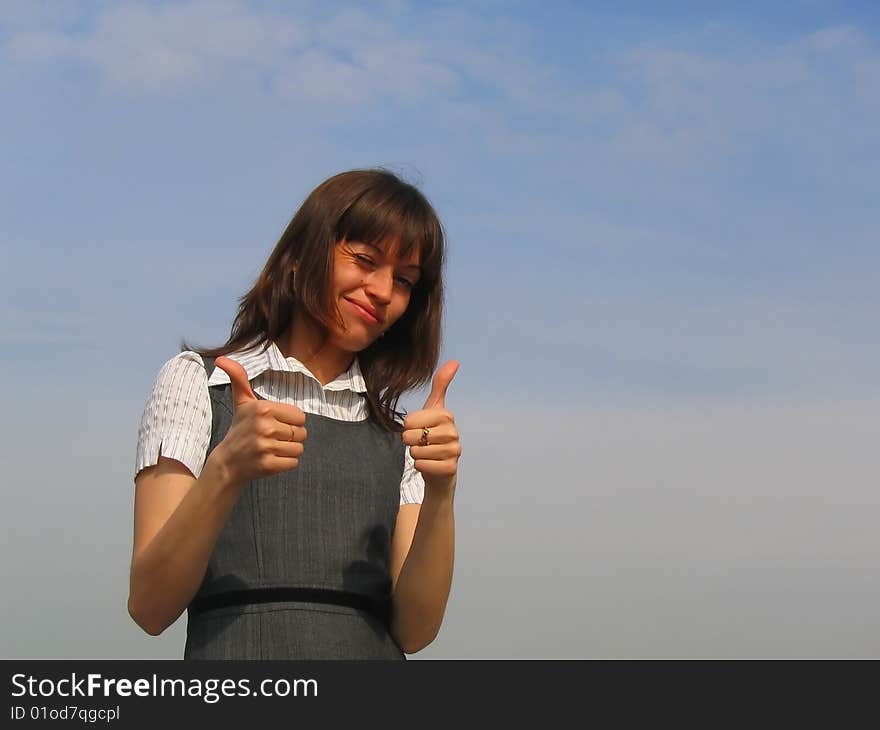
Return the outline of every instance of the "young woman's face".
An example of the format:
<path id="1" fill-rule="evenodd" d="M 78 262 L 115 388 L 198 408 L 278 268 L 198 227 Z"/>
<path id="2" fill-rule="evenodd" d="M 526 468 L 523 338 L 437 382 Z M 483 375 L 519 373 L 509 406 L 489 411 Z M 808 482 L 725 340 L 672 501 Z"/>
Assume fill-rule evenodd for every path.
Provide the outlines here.
<path id="1" fill-rule="evenodd" d="M 334 326 L 330 333 L 330 342 L 344 352 L 355 353 L 366 348 L 403 315 L 409 303 L 412 290 L 419 278 L 419 260 L 417 251 L 405 260 L 399 258 L 396 246 L 390 244 L 381 248 L 367 243 L 343 241 L 335 247 L 331 291 L 332 302 L 338 308 L 344 326 Z"/>

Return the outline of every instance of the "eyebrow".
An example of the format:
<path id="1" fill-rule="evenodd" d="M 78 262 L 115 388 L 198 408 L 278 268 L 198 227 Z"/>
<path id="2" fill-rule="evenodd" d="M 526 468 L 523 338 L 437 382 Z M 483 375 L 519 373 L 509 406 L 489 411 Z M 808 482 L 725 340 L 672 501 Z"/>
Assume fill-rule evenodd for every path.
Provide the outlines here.
<path id="1" fill-rule="evenodd" d="M 420 273 L 422 272 L 421 266 L 414 264 L 403 264 L 399 266 L 399 268 L 408 269 L 413 269 Z M 381 247 L 376 244 L 372 243 L 362 242 L 366 245 L 378 251 L 384 255 L 386 253 Z"/>

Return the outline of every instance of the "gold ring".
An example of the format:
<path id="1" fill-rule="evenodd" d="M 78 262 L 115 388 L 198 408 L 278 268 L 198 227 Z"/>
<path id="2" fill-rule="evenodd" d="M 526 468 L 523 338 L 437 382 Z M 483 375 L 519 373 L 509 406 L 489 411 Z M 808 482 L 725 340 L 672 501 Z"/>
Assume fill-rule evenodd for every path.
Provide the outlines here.
<path id="1" fill-rule="evenodd" d="M 420 446 L 425 446 L 429 445 L 428 439 L 429 435 L 429 428 L 423 426 L 421 437 L 419 443 Z"/>

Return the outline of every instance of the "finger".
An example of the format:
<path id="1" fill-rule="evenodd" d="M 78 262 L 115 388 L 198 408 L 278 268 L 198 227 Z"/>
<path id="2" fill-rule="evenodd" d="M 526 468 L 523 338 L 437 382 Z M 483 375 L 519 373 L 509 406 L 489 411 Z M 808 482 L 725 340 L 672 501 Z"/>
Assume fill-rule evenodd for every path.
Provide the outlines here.
<path id="1" fill-rule="evenodd" d="M 304 447 L 302 442 L 286 441 L 275 440 L 269 448 L 270 453 L 278 457 L 291 458 L 297 458 L 301 457 L 304 451 Z"/>
<path id="2" fill-rule="evenodd" d="M 450 424 L 440 424 L 442 425 L 428 428 L 427 440 L 429 445 L 434 444 L 443 444 L 458 440 L 459 436 L 458 432 L 454 425 Z M 402 432 L 402 439 L 404 443 L 409 446 L 413 446 L 420 445 L 423 439 L 423 430 L 419 427 L 418 429 L 406 430 Z"/>
<path id="3" fill-rule="evenodd" d="M 445 424 L 454 424 L 455 421 L 454 416 L 450 411 L 444 408 L 435 408 L 433 409 L 424 409 L 407 414 L 403 424 L 404 430 L 428 428 L 438 427 Z"/>
<path id="4" fill-rule="evenodd" d="M 233 401 L 235 406 L 241 405 L 248 402 L 258 400 L 252 390 L 245 370 L 240 364 L 226 357 L 220 356 L 215 361 L 216 366 L 228 374 L 230 379 L 232 389 Z"/>
<path id="5" fill-rule="evenodd" d="M 420 446 L 411 446 L 410 453 L 414 461 L 427 460 L 431 460 L 438 461 L 450 459 L 457 459 L 461 454 L 461 446 L 460 442 L 452 442 L 447 444 Z"/>
<path id="6" fill-rule="evenodd" d="M 283 442 L 296 442 L 301 443 L 305 441 L 307 434 L 305 427 L 280 422 L 271 418 L 268 425 L 264 423 L 260 428 L 259 434 L 264 437 Z"/>
<path id="7" fill-rule="evenodd" d="M 289 457 L 270 455 L 265 455 L 261 460 L 262 472 L 266 475 L 276 474 L 296 468 L 299 464 L 299 459 Z"/>
<path id="8" fill-rule="evenodd" d="M 417 460 L 413 463 L 417 471 L 426 476 L 450 477 L 456 475 L 458 465 L 457 460 L 453 459 L 439 461 L 433 460 Z"/>
<path id="9" fill-rule="evenodd" d="M 271 402 L 269 411 L 275 419 L 281 423 L 289 425 L 296 426 L 298 432 L 306 430 L 302 427 L 306 424 L 306 414 L 298 407 L 288 404 Z"/>
<path id="10" fill-rule="evenodd" d="M 454 360 L 450 360 L 438 369 L 434 376 L 432 383 L 432 389 L 424 405 L 424 409 L 435 408 L 444 408 L 446 392 L 459 367 L 459 363 Z"/>
<path id="11" fill-rule="evenodd" d="M 305 441 L 307 437 L 307 428 L 300 426 L 295 426 L 287 424 L 292 430 L 292 441 L 301 443 Z"/>
<path id="12" fill-rule="evenodd" d="M 264 399 L 258 399 L 252 407 L 256 416 L 262 418 L 270 418 L 279 423 L 291 426 L 302 427 L 306 421 L 306 415 L 302 410 L 295 406 L 288 404 L 271 401 Z"/>

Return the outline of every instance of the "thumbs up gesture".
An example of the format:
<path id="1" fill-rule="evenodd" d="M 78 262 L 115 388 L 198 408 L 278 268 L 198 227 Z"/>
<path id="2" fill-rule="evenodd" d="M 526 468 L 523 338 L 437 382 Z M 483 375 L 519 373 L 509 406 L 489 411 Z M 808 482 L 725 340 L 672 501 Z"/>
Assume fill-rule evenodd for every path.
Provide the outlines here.
<path id="1" fill-rule="evenodd" d="M 408 414 L 404 420 L 403 441 L 409 448 L 417 470 L 423 474 L 427 488 L 454 489 L 458 463 L 461 452 L 461 445 L 453 414 L 445 406 L 445 399 L 448 388 L 459 367 L 459 362 L 452 360 L 440 367 L 433 378 L 432 389 L 422 409 Z"/>
<path id="2" fill-rule="evenodd" d="M 233 420 L 225 437 L 212 452 L 210 458 L 220 459 L 231 481 L 239 486 L 252 480 L 296 468 L 303 451 L 303 443 L 307 437 L 304 412 L 296 406 L 258 399 L 252 390 L 245 371 L 240 364 L 226 357 L 218 357 L 215 364 L 230 376 L 234 407 Z"/>

